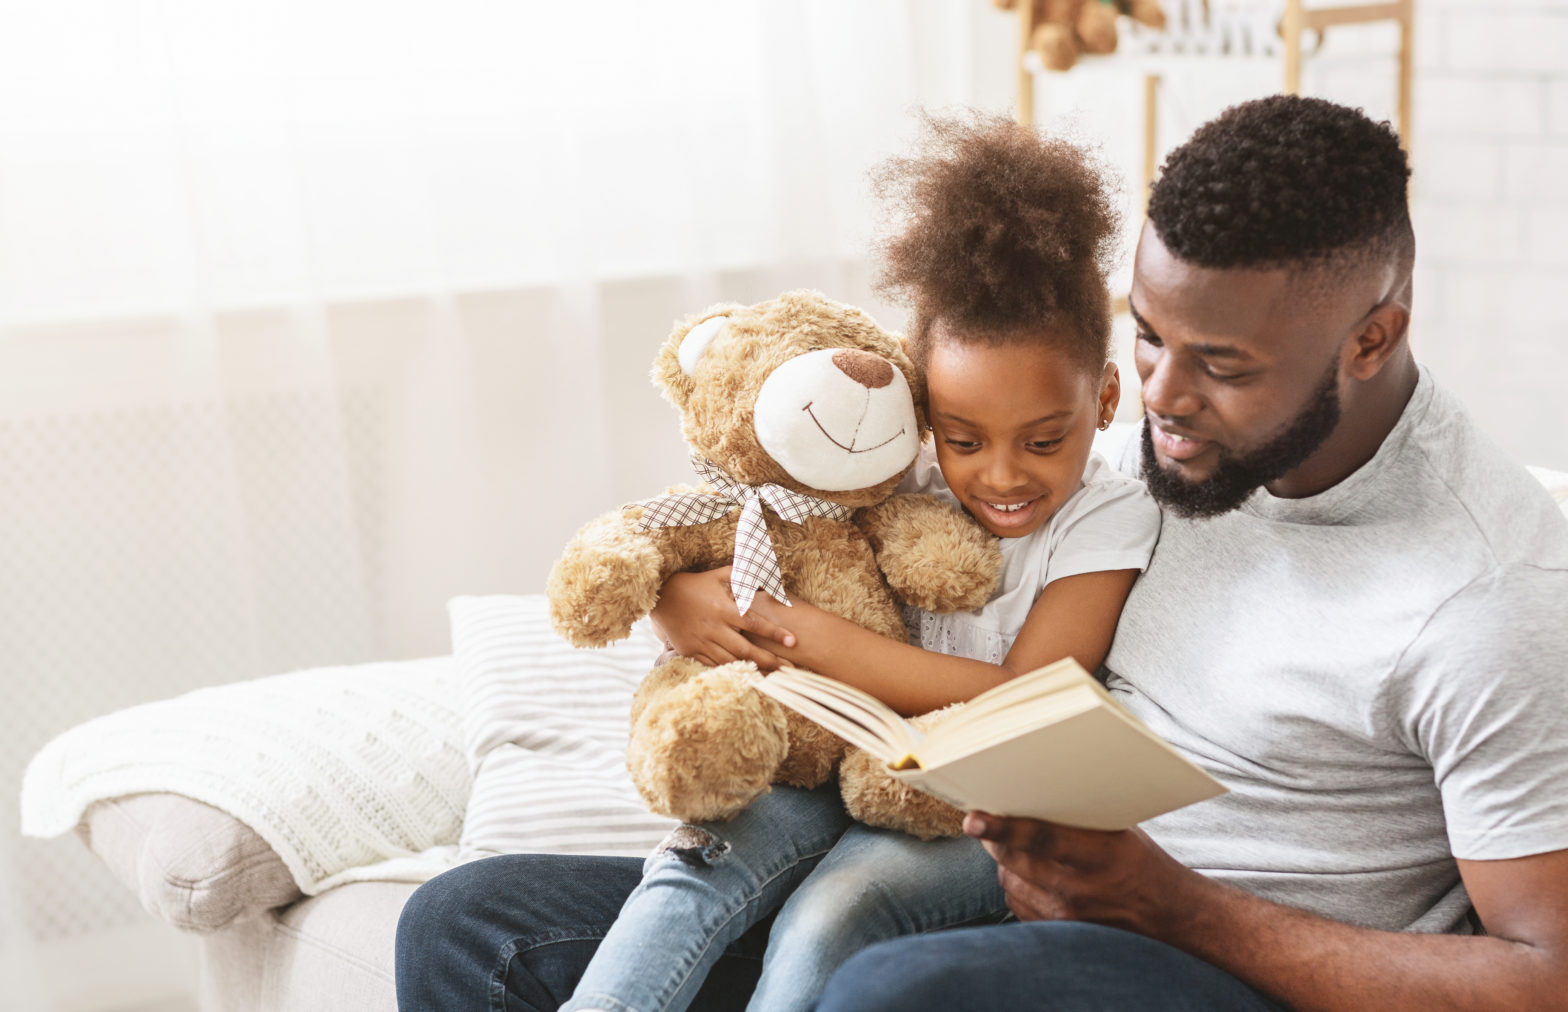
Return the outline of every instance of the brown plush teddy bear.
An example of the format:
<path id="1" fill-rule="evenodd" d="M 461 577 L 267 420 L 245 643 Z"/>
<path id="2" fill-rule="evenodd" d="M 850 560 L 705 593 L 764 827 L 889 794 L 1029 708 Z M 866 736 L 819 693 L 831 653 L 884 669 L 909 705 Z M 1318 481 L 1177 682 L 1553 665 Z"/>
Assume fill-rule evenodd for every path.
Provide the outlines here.
<path id="1" fill-rule="evenodd" d="M 893 492 L 913 462 L 925 427 L 923 386 L 899 340 L 861 311 L 808 291 L 795 291 L 753 306 L 720 305 L 678 324 L 656 359 L 652 377 L 681 415 L 683 434 L 704 484 L 624 507 L 591 521 L 576 535 L 550 573 L 547 590 L 553 624 L 573 644 L 598 647 L 628 635 L 634 622 L 652 609 L 665 580 L 675 572 L 733 565 L 732 589 L 743 612 L 759 587 L 785 602 L 806 601 L 901 642 L 908 638 L 898 598 L 934 612 L 974 608 L 990 599 L 1001 566 L 995 539 L 960 511 L 934 497 Z M 634 694 L 628 764 L 632 780 L 652 810 L 690 823 L 730 818 L 775 782 L 813 788 L 832 776 L 845 748 L 841 740 L 753 689 L 756 667 L 748 662 L 711 667 L 686 657 L 656 666 Z M 874 774 L 861 789 L 869 799 L 855 814 L 880 825 L 925 825 L 931 817 L 901 808 L 946 809 L 939 802 L 883 794 Z"/>
<path id="2" fill-rule="evenodd" d="M 1167 20 L 1158 0 L 993 0 L 994 6 L 1003 11 L 1014 11 L 1020 1 L 1034 4 L 1033 30 L 1028 47 L 1038 54 L 1046 70 L 1067 71 L 1077 62 L 1080 53 L 1106 54 L 1116 51 L 1118 40 L 1116 18 L 1122 14 L 1153 28 L 1164 29 Z"/>

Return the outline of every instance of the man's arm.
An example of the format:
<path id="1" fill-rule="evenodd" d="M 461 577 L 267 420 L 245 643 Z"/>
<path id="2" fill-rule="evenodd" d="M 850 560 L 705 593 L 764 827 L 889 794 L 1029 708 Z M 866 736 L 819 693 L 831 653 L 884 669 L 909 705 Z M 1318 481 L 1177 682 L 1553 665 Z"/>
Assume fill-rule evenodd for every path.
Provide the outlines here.
<path id="1" fill-rule="evenodd" d="M 1010 908 L 1022 919 L 1072 919 L 1104 924 L 1146 935 L 1193 954 L 1298 1010 L 1414 1010 L 1499 1008 L 1548 1009 L 1568 1007 L 1568 850 L 1507 860 L 1458 862 L 1463 881 L 1488 935 L 1464 936 L 1390 932 L 1354 927 L 1284 906 L 1214 881 L 1181 865 L 1139 830 L 1107 833 L 973 813 L 966 818 L 965 831 L 982 839 L 995 859 Z"/>

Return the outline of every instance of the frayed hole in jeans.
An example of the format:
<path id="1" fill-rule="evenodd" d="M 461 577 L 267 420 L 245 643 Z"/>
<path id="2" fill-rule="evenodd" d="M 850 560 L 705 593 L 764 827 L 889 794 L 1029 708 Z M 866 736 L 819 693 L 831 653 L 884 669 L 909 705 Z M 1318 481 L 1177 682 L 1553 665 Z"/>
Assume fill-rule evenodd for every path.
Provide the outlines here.
<path id="1" fill-rule="evenodd" d="M 708 831 L 691 825 L 682 825 L 673 830 L 655 850 L 655 855 L 670 854 L 689 866 L 696 867 L 710 866 L 729 852 L 729 844 Z"/>

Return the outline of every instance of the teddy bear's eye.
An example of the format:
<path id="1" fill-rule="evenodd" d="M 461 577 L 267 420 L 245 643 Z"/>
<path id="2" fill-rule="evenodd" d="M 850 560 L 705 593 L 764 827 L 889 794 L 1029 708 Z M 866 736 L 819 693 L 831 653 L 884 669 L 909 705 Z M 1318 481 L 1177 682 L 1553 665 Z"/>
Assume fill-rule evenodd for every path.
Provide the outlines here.
<path id="1" fill-rule="evenodd" d="M 685 374 L 692 375 L 699 361 L 710 345 L 727 327 L 730 319 L 726 316 L 720 315 L 704 320 L 693 327 L 682 340 L 677 352 L 678 363 Z"/>

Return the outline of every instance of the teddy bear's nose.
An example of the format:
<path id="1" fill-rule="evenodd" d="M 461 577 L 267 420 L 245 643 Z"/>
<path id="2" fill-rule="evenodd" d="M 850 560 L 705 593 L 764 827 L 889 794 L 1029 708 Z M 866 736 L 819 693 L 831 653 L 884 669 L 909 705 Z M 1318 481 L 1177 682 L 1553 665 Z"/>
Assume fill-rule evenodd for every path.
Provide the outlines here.
<path id="1" fill-rule="evenodd" d="M 842 349 L 833 353 L 832 361 L 839 370 L 858 383 L 868 388 L 873 389 L 884 387 L 892 382 L 894 369 L 891 363 L 876 355 L 865 351 L 849 349 Z"/>

